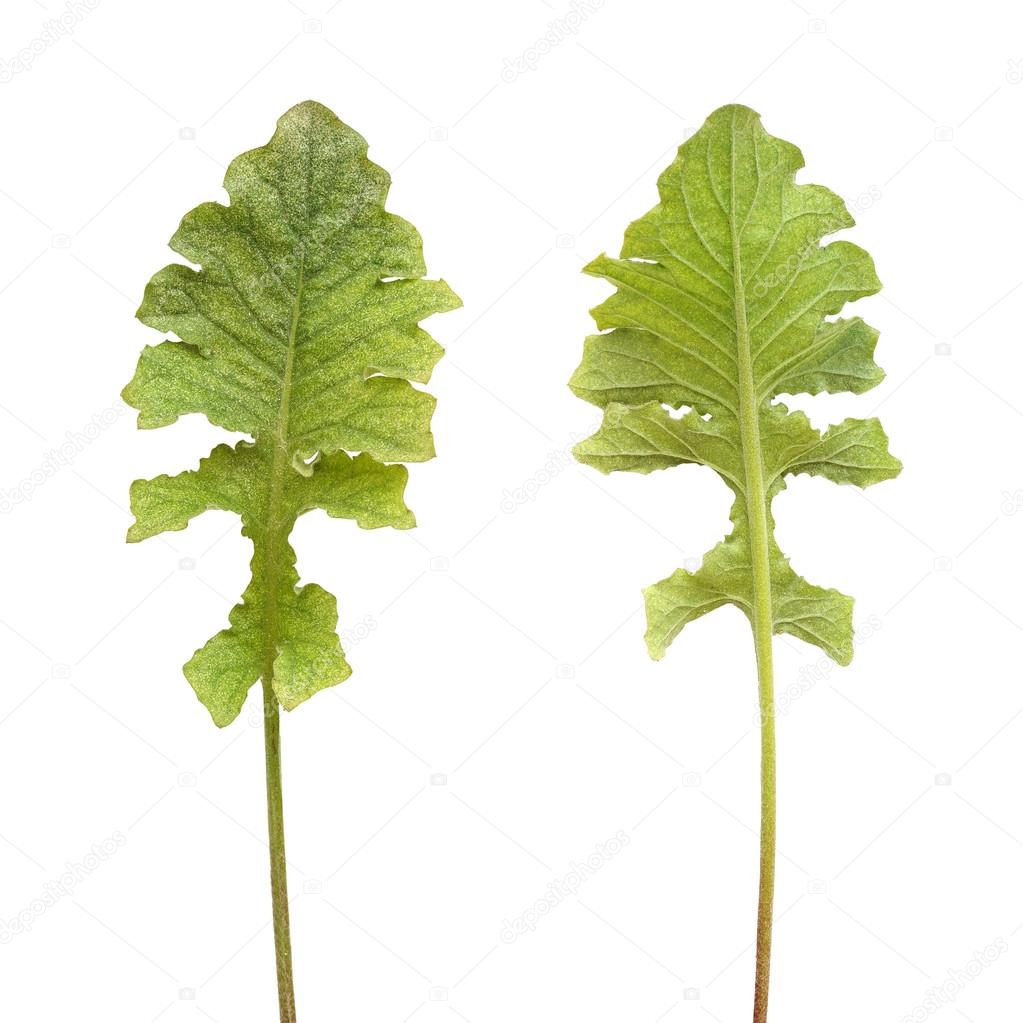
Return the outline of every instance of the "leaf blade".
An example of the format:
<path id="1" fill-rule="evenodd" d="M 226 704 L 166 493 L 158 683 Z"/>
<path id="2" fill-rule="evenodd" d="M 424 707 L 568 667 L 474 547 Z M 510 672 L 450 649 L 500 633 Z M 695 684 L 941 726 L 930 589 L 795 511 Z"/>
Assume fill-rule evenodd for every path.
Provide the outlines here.
<path id="1" fill-rule="evenodd" d="M 171 264 L 152 277 L 138 312 L 141 322 L 177 337 L 145 349 L 123 397 L 138 410 L 140 428 L 164 427 L 185 414 L 202 413 L 216 426 L 247 434 L 252 440 L 217 447 L 195 470 L 133 484 L 131 541 L 186 527 L 191 518 L 211 508 L 236 513 L 253 547 L 251 580 L 224 629 L 193 655 L 184 673 L 218 726 L 235 719 L 253 682 L 270 676 L 281 704 L 290 710 L 325 686 L 338 684 L 352 673 L 338 642 L 336 599 L 312 582 L 300 587 L 289 535 L 299 515 L 318 508 L 367 528 L 411 528 L 416 523 L 403 498 L 408 471 L 398 462 L 427 460 L 435 454 L 430 424 L 436 400 L 421 389 L 443 351 L 418 322 L 461 303 L 445 282 L 426 279 L 421 240 L 412 225 L 384 209 L 390 176 L 369 160 L 365 139 L 321 105 L 308 100 L 284 113 L 270 142 L 233 160 L 224 178 L 230 204 L 204 203 L 184 216 L 170 246 L 193 265 Z"/>
<path id="2" fill-rule="evenodd" d="M 818 474 L 839 483 L 866 486 L 895 477 L 901 468 L 877 419 L 845 421 L 821 433 L 803 416 L 774 401 L 781 394 L 870 390 L 885 376 L 872 358 L 878 334 L 859 318 L 832 320 L 844 305 L 881 288 L 870 256 L 844 239 L 821 244 L 825 237 L 854 223 L 840 198 L 825 187 L 795 183 L 804 158 L 795 146 L 766 134 L 755 111 L 734 104 L 714 112 L 658 179 L 659 204 L 627 228 L 620 259 L 601 255 L 583 269 L 617 288 L 591 312 L 600 333 L 587 339 L 581 364 L 569 383 L 576 395 L 604 409 L 601 427 L 573 450 L 578 460 L 604 472 L 631 471 L 646 473 L 686 463 L 712 467 L 733 493 L 732 530 L 694 573 L 682 568 L 644 591 L 649 654 L 658 659 L 687 624 L 729 602 L 754 621 L 754 534 L 759 538 L 771 632 L 788 632 L 821 648 L 841 664 L 852 656 L 851 598 L 810 584 L 797 575 L 775 542 L 771 503 L 792 473 Z"/>

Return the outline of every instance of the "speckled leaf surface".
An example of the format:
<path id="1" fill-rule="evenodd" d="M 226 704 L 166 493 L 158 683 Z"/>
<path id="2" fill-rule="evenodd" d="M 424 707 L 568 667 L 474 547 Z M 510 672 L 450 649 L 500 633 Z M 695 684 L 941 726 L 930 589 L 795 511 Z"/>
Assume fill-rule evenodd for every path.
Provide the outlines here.
<path id="1" fill-rule="evenodd" d="M 583 360 L 570 382 L 575 394 L 605 410 L 600 429 L 574 449 L 577 459 L 604 472 L 627 470 L 643 473 L 689 463 L 711 466 L 733 493 L 732 531 L 707 555 L 698 571 L 679 570 L 645 590 L 648 650 L 658 659 L 686 624 L 729 602 L 752 618 L 755 595 L 751 556 L 751 523 L 761 514 L 766 525 L 773 632 L 787 632 L 815 645 L 843 665 L 852 657 L 852 598 L 814 585 L 797 575 L 775 541 L 770 505 L 790 474 L 805 473 L 863 487 L 894 477 L 900 471 L 878 419 L 848 419 L 821 433 L 802 412 L 791 412 L 776 398 L 782 394 L 868 391 L 884 378 L 873 357 L 877 333 L 858 318 L 834 319 L 846 304 L 880 289 L 870 256 L 848 241 L 820 241 L 854 223 L 840 197 L 823 187 L 794 182 L 804 158 L 795 146 L 766 134 L 755 111 L 734 104 L 717 110 L 683 146 L 658 181 L 659 204 L 627 228 L 621 258 L 597 257 L 584 270 L 615 285 L 616 291 L 592 312 L 600 333 L 587 338 Z"/>
<path id="2" fill-rule="evenodd" d="M 300 587 L 289 535 L 299 515 L 317 508 L 366 528 L 409 528 L 416 523 L 403 498 L 408 470 L 398 463 L 427 460 L 435 454 L 430 426 L 435 399 L 413 384 L 425 384 L 443 351 L 418 322 L 461 304 L 444 281 L 426 280 L 420 236 L 409 223 L 384 210 L 390 176 L 368 159 L 366 141 L 319 103 L 304 102 L 283 115 L 269 144 L 235 158 L 224 177 L 230 204 L 204 203 L 184 216 L 170 246 L 194 267 L 174 262 L 152 277 L 137 315 L 143 323 L 176 337 L 145 349 L 123 398 L 139 411 L 139 427 L 163 427 L 187 413 L 202 413 L 215 425 L 247 434 L 252 439 L 218 447 L 192 471 L 133 483 L 131 542 L 186 526 L 193 517 L 211 508 L 237 513 L 253 546 L 252 578 L 226 629 L 211 638 L 184 667 L 186 676 L 218 726 L 235 719 L 253 682 L 269 676 L 281 705 L 290 710 L 320 689 L 341 682 L 351 673 L 338 639 L 336 599 L 313 582 Z"/>

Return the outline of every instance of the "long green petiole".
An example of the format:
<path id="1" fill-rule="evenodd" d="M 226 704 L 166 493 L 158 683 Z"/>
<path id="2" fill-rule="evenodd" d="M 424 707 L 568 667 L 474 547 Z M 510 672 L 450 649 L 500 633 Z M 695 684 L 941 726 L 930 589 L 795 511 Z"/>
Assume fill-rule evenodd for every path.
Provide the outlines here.
<path id="1" fill-rule="evenodd" d="M 280 724 L 278 701 L 270 679 L 264 677 L 264 722 L 268 831 L 270 855 L 270 878 L 280 1015 L 281 1023 L 295 1023 L 296 1017 L 293 976 L 284 827 L 281 763 Z"/>
<path id="2" fill-rule="evenodd" d="M 758 674 L 759 715 L 761 724 L 761 815 L 760 870 L 754 1010 L 753 1023 L 765 1023 L 767 1016 L 774 891 L 776 812 L 772 637 L 774 631 L 772 601 L 769 513 L 760 425 L 760 396 L 757 390 L 748 320 L 739 225 L 735 218 L 730 217 L 730 232 L 736 353 L 738 422 L 741 447 L 752 588 L 752 623 Z M 731 152 L 730 208 L 735 210 L 737 180 L 734 145 Z"/>
<path id="3" fill-rule="evenodd" d="M 761 806 L 759 895 L 757 924 L 755 985 L 753 1023 L 765 1023 L 767 1018 L 772 937 L 776 847 L 776 754 L 773 697 L 773 677 L 771 647 L 768 641 L 763 658 L 758 653 L 759 697 L 761 732 Z"/>

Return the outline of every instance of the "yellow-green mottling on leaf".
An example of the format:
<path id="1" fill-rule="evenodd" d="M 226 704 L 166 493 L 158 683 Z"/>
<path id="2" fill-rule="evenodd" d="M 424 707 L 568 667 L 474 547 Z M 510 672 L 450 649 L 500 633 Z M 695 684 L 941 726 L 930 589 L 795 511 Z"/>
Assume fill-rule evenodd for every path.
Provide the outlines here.
<path id="1" fill-rule="evenodd" d="M 289 535 L 298 516 L 315 508 L 366 527 L 410 528 L 416 523 L 403 498 L 408 470 L 396 463 L 424 461 L 435 454 L 430 426 L 435 399 L 414 385 L 426 383 L 443 350 L 418 324 L 423 318 L 461 305 L 444 281 L 426 280 L 421 240 L 413 225 L 384 210 L 390 176 L 367 158 L 367 142 L 326 108 L 310 100 L 286 112 L 268 145 L 235 158 L 224 177 L 231 204 L 203 203 L 184 217 L 170 244 L 190 265 L 171 263 L 150 280 L 137 316 L 143 323 L 178 337 L 145 349 L 123 398 L 137 410 L 140 428 L 165 427 L 187 413 L 201 413 L 214 425 L 250 435 L 251 441 L 219 446 L 192 471 L 133 483 L 131 541 L 186 527 L 191 518 L 211 508 L 237 513 L 253 546 L 251 581 L 229 617 L 231 626 L 215 635 L 185 664 L 185 675 L 217 724 L 224 727 L 238 715 L 249 689 L 260 677 L 270 678 L 281 705 L 290 710 L 320 689 L 342 682 L 351 672 L 338 640 L 336 598 L 312 582 L 300 587 Z"/>

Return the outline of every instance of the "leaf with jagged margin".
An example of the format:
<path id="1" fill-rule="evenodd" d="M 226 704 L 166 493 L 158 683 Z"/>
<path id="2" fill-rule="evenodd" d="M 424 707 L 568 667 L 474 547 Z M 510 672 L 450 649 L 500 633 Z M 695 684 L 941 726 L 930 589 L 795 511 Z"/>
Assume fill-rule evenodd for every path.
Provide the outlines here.
<path id="1" fill-rule="evenodd" d="M 724 604 L 735 604 L 752 620 L 754 597 L 749 515 L 763 513 L 767 522 L 773 632 L 787 632 L 815 645 L 843 665 L 852 657 L 852 598 L 812 585 L 795 573 L 775 542 L 771 502 L 790 474 L 805 473 L 863 487 L 894 477 L 901 468 L 877 419 L 848 419 L 821 434 L 802 413 L 791 413 L 776 399 L 780 394 L 866 392 L 885 375 L 872 359 L 878 333 L 859 319 L 830 319 L 848 302 L 880 290 L 871 259 L 862 249 L 842 240 L 821 246 L 822 238 L 854 223 L 840 198 L 823 187 L 794 183 L 804 159 L 797 148 L 766 133 L 754 111 L 734 104 L 715 111 L 659 178 L 659 204 L 627 228 L 621 258 L 597 257 L 584 271 L 613 283 L 618 289 L 592 312 L 600 333 L 587 338 L 583 359 L 569 384 L 578 396 L 604 409 L 601 428 L 574 448 L 577 459 L 602 471 L 648 472 L 687 463 L 711 466 L 734 493 L 731 533 L 708 554 L 696 572 L 681 569 L 645 590 L 649 654 L 659 659 L 686 624 Z M 760 451 L 761 488 L 750 488 L 750 443 Z M 763 492 L 763 509 L 750 508 L 750 490 Z"/>
<path id="2" fill-rule="evenodd" d="M 231 204 L 203 203 L 184 217 L 170 245 L 192 265 L 170 264 L 150 279 L 138 316 L 143 323 L 178 337 L 145 349 L 123 398 L 139 411 L 140 428 L 164 427 L 187 413 L 202 413 L 214 425 L 250 435 L 251 441 L 219 446 L 194 470 L 132 484 L 130 542 L 185 527 L 193 517 L 211 508 L 236 513 L 253 547 L 251 580 L 228 625 L 196 652 L 183 670 L 218 726 L 237 717 L 252 683 L 268 677 L 281 704 L 289 710 L 321 689 L 342 682 L 351 672 L 338 640 L 336 599 L 314 583 L 300 586 L 289 536 L 299 515 L 317 508 L 365 527 L 411 528 L 416 523 L 403 498 L 408 470 L 398 463 L 427 460 L 435 454 L 430 426 L 435 400 L 412 383 L 426 383 L 442 350 L 418 322 L 461 304 L 444 281 L 427 280 L 420 236 L 409 223 L 384 210 L 390 176 L 368 159 L 366 141 L 324 107 L 310 100 L 287 111 L 268 145 L 235 158 L 224 177 Z"/>

